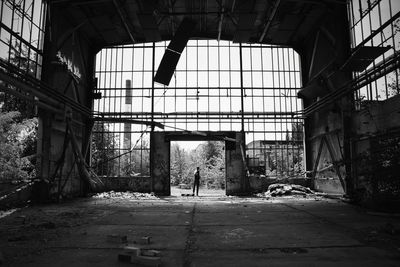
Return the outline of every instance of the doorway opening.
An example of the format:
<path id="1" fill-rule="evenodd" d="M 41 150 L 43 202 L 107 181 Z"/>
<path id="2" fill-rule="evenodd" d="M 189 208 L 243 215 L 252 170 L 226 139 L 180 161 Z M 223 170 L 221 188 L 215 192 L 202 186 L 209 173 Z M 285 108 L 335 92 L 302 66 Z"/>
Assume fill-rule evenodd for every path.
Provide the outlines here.
<path id="1" fill-rule="evenodd" d="M 194 175 L 197 167 L 200 167 L 200 183 L 199 196 L 217 196 L 226 195 L 226 180 L 225 141 L 171 141 L 170 148 L 170 182 L 171 196 L 189 196 L 193 195 Z"/>

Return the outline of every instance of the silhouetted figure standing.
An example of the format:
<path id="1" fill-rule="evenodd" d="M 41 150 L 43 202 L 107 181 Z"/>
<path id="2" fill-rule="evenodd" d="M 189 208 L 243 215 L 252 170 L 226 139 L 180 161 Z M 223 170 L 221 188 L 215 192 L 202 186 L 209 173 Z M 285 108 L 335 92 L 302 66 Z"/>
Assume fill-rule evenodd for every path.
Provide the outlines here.
<path id="1" fill-rule="evenodd" d="M 194 178 L 193 193 L 194 196 L 195 190 L 196 188 L 196 196 L 198 196 L 199 187 L 200 183 L 200 169 L 198 166 L 197 169 L 194 174 Z"/>

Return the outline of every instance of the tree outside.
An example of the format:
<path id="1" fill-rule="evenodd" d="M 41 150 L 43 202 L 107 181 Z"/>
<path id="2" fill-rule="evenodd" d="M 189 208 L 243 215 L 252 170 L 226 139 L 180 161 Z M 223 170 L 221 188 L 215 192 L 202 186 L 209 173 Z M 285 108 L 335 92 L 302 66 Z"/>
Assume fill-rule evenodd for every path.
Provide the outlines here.
<path id="1" fill-rule="evenodd" d="M 0 112 L 0 119 L 0 180 L 5 181 L 20 181 L 36 177 L 35 165 L 36 145 L 37 119 L 22 119 L 20 113 L 16 111 L 11 112 Z"/>
<path id="2" fill-rule="evenodd" d="M 180 184 L 193 185 L 194 173 L 197 167 L 200 167 L 201 178 L 200 181 L 202 186 L 214 189 L 225 189 L 225 154 L 223 142 L 217 141 L 208 141 L 201 144 L 195 149 L 191 151 L 187 151 L 179 145 L 179 142 L 171 144 L 171 185 L 175 186 Z"/>
<path id="3" fill-rule="evenodd" d="M 20 181 L 37 177 L 35 167 L 36 162 L 38 121 L 36 117 L 36 111 L 32 102 L 21 99 L 12 95 L 0 91 L 0 180 L 14 181 Z M 36 74 L 37 70 L 36 65 L 37 58 L 35 53 L 22 43 L 15 39 L 11 47 L 9 58 L 2 59 L 17 67 L 21 72 L 36 79 Z M 2 86 L 15 90 L 19 89 L 0 80 Z"/>

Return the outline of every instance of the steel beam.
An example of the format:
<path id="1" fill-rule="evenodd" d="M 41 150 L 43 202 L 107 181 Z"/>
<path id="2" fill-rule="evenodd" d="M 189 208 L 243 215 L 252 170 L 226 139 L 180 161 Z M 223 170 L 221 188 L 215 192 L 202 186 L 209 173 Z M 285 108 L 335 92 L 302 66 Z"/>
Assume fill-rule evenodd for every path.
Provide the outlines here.
<path id="1" fill-rule="evenodd" d="M 269 14 L 268 19 L 261 36 L 260 37 L 259 42 L 261 43 L 265 37 L 268 32 L 268 31 L 275 16 L 276 12 L 278 9 L 281 0 L 276 0 L 274 4 L 273 8 L 270 15 Z"/>
<path id="2" fill-rule="evenodd" d="M 131 38 L 132 43 L 136 43 L 136 42 L 133 36 L 133 31 L 132 31 L 128 21 L 127 22 L 125 11 L 121 9 L 120 2 L 117 0 L 113 0 L 113 3 L 123 24 L 126 31 L 129 36 L 130 40 Z"/>

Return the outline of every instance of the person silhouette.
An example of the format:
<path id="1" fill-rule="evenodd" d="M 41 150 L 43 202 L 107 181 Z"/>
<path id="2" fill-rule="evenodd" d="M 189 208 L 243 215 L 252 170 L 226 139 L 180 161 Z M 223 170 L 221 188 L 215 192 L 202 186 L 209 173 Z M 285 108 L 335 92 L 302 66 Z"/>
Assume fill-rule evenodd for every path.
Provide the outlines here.
<path id="1" fill-rule="evenodd" d="M 193 191 L 193 195 L 194 197 L 195 190 L 196 188 L 196 196 L 198 196 L 200 181 L 200 167 L 197 167 L 197 168 L 194 174 L 194 178 Z"/>

